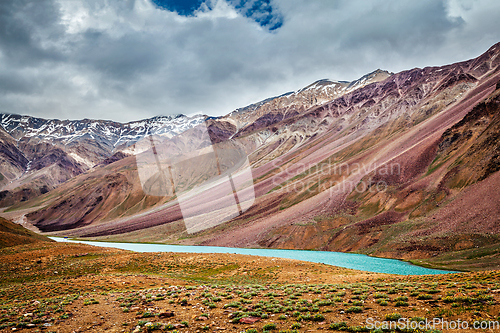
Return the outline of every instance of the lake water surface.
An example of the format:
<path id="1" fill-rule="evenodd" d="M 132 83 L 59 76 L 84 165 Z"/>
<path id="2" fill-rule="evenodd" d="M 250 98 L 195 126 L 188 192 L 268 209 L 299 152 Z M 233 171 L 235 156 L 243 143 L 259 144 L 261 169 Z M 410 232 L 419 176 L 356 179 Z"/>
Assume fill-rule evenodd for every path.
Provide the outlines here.
<path id="1" fill-rule="evenodd" d="M 409 263 L 400 260 L 371 257 L 366 255 L 336 252 L 320 251 L 294 250 L 264 249 L 231 248 L 227 247 L 199 246 L 168 245 L 160 244 L 130 243 L 103 242 L 74 240 L 57 237 L 49 237 L 52 239 L 61 242 L 74 242 L 103 247 L 109 247 L 139 252 L 170 252 L 193 253 L 228 253 L 292 259 L 307 261 L 372 272 L 385 273 L 404 275 L 415 275 L 438 274 L 457 273 L 452 271 L 431 269 L 413 265 Z"/>

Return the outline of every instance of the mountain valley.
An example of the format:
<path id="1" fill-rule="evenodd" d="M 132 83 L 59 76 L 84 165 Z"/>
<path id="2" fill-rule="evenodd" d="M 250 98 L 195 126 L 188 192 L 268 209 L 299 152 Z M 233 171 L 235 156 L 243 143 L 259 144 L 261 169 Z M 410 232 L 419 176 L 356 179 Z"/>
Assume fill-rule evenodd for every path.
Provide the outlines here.
<path id="1" fill-rule="evenodd" d="M 500 184 L 500 56 L 500 44 L 496 44 L 478 58 L 440 67 L 417 68 L 397 73 L 378 70 L 352 82 L 320 80 L 300 90 L 264 100 L 220 117 L 198 116 L 159 117 L 125 124 L 101 120 L 63 121 L 4 114 L 0 116 L 0 159 L 2 216 L 15 221 L 23 221 L 44 233 L 102 240 L 244 247 L 259 247 L 356 252 L 401 259 L 422 260 L 432 265 L 459 268 L 500 268 L 500 195 L 496 189 Z M 187 233 L 175 193 L 157 197 L 144 192 L 136 164 L 138 141 L 147 136 L 179 148 L 184 135 L 205 122 L 212 143 L 222 145 L 230 140 L 247 154 L 253 177 L 254 204 L 246 211 L 224 223 L 195 233 Z M 183 181 L 189 183 L 197 172 L 196 168 L 185 173 Z M 445 263 L 444 258 L 461 253 L 451 262 Z"/>

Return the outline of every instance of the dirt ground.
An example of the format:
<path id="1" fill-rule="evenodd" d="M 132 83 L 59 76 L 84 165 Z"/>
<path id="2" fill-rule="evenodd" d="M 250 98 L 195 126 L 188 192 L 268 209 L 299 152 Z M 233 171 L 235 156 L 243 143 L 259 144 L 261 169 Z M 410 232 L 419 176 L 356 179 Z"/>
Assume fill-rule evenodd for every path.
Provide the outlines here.
<path id="1" fill-rule="evenodd" d="M 500 271 L 411 277 L 370 273 L 294 260 L 227 254 L 140 253 L 68 243 L 38 243 L 0 249 L 0 332 L 128 332 L 169 331 L 176 332 L 312 332 L 325 330 L 359 332 L 370 332 L 370 320 L 389 323 L 400 318 L 419 322 L 436 318 L 448 321 L 465 320 L 472 326 L 475 321 L 492 322 L 499 321 Z M 499 332 L 499 328 L 483 332 Z"/>

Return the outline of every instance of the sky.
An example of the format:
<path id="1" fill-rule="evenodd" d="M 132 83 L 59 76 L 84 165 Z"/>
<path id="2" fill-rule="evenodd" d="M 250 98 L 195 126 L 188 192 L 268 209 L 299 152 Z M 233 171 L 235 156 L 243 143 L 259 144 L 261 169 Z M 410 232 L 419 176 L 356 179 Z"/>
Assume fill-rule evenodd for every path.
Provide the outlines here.
<path id="1" fill-rule="evenodd" d="M 444 65 L 476 57 L 500 40 L 500 1 L 493 0 L 173 0 L 0 0 L 0 113 L 15 113 L 47 118 L 70 119 L 106 119 L 124 122 L 169 114 L 192 114 L 222 115 L 255 102 L 301 88 L 319 79 L 354 80 L 378 68 L 396 72 L 417 67 Z"/>

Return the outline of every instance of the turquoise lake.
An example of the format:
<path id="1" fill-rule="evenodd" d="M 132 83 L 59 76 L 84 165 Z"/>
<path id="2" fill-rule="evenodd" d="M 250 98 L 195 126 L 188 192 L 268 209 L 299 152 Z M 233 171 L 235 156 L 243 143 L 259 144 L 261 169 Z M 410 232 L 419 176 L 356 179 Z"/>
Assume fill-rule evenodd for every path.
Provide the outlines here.
<path id="1" fill-rule="evenodd" d="M 49 237 L 52 239 L 61 242 L 74 242 L 103 247 L 109 247 L 138 252 L 169 252 L 192 253 L 227 253 L 293 259 L 325 264 L 354 269 L 372 272 L 406 275 L 448 274 L 457 272 L 443 270 L 431 269 L 418 266 L 400 260 L 380 258 L 359 254 L 344 253 L 338 252 L 297 250 L 259 249 L 236 248 L 204 246 L 192 246 L 172 245 L 154 244 L 102 242 L 73 240 L 57 237 Z"/>

